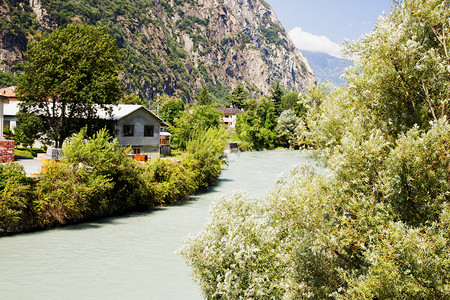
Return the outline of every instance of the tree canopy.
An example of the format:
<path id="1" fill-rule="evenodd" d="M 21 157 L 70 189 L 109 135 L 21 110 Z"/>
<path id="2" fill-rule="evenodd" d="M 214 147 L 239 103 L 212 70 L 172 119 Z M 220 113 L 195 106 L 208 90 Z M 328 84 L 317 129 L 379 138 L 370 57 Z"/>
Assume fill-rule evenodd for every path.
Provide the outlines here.
<path id="1" fill-rule="evenodd" d="M 298 100 L 308 109 L 301 125 L 295 131 L 311 147 L 317 148 L 317 159 L 327 168 L 317 170 L 300 165 L 280 178 L 270 193 L 263 199 L 255 199 L 239 193 L 216 202 L 212 210 L 212 220 L 199 235 L 188 240 L 181 252 L 191 265 L 206 297 L 210 298 L 333 299 L 447 299 L 450 294 L 450 128 L 449 120 L 450 62 L 448 49 L 450 45 L 449 1 L 445 0 L 406 0 L 395 2 L 391 12 L 378 20 L 373 32 L 348 45 L 348 50 L 357 55 L 356 66 L 346 72 L 346 85 L 331 90 L 320 84 Z"/>
<path id="2" fill-rule="evenodd" d="M 236 133 L 241 142 L 239 147 L 246 149 L 258 150 L 269 149 L 273 149 L 277 143 L 276 142 L 276 135 L 275 131 L 276 121 L 275 107 L 273 102 L 266 98 L 262 98 L 257 102 L 250 100 L 246 102 L 247 109 L 244 114 L 238 116 L 236 124 Z"/>
<path id="3" fill-rule="evenodd" d="M 194 131 L 202 130 L 206 132 L 210 128 L 217 128 L 221 127 L 221 118 L 224 114 L 216 108 L 208 105 L 197 105 L 188 110 L 184 110 L 181 115 L 173 120 L 173 126 L 169 127 L 169 130 L 172 135 L 171 143 L 173 147 L 177 148 L 186 149 L 187 143 L 192 137 Z"/>
<path id="4" fill-rule="evenodd" d="M 200 105 L 211 105 L 212 103 L 212 101 L 207 88 L 205 87 L 203 88 L 202 88 L 199 94 L 197 104 Z"/>
<path id="5" fill-rule="evenodd" d="M 248 98 L 248 92 L 240 83 L 232 92 L 229 96 L 228 102 L 229 101 L 230 102 L 230 106 L 236 108 L 243 109 Z"/>
<path id="6" fill-rule="evenodd" d="M 273 89 L 271 92 L 271 99 L 274 103 L 275 105 L 275 109 L 277 113 L 278 114 L 282 113 L 281 112 L 282 99 L 285 94 L 285 93 L 280 84 L 278 80 L 272 87 Z"/>
<path id="7" fill-rule="evenodd" d="M 12 74 L 8 72 L 3 72 L 1 69 L 0 72 L 0 88 L 9 86 L 16 85 L 17 81 L 17 77 L 16 77 Z"/>
<path id="8" fill-rule="evenodd" d="M 115 40 L 102 28 L 78 24 L 66 26 L 67 28 L 57 30 L 37 41 L 30 44 L 24 56 L 23 68 L 25 72 L 20 78 L 17 92 L 22 102 L 21 110 L 25 113 L 38 116 L 42 119 L 45 130 L 45 136 L 57 146 L 61 147 L 65 138 L 78 131 L 87 123 L 96 123 L 85 121 L 97 118 L 96 112 L 98 108 L 115 103 L 120 99 L 121 95 L 120 81 L 118 77 L 118 72 L 123 56 L 121 51 L 117 48 Z"/>
<path id="9" fill-rule="evenodd" d="M 185 109 L 185 106 L 183 100 L 178 98 L 170 98 L 165 102 L 163 103 L 159 109 L 159 113 L 161 118 L 166 122 L 169 124 L 173 124 L 175 119 L 183 117 L 183 113 Z"/>

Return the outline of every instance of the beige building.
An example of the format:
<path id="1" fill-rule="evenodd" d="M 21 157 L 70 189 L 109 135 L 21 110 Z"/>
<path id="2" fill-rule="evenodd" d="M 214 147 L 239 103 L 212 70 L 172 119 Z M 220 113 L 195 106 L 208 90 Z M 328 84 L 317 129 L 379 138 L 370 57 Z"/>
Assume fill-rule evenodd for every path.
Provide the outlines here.
<path id="1" fill-rule="evenodd" d="M 235 128 L 237 117 L 239 114 L 243 114 L 244 112 L 243 110 L 236 108 L 217 108 L 218 110 L 223 112 L 224 114 L 222 120 L 224 124 L 233 129 Z"/>

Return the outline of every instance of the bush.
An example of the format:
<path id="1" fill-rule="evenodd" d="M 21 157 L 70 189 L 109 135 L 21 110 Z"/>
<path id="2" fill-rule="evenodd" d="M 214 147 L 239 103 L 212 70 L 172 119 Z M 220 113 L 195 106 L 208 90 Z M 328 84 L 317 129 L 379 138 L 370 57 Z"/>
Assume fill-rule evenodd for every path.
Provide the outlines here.
<path id="1" fill-rule="evenodd" d="M 151 195 L 156 205 L 171 204 L 176 203 L 189 197 L 197 188 L 195 180 L 195 172 L 191 169 L 186 167 L 183 162 L 184 156 L 180 159 L 160 159 L 149 161 L 144 167 L 144 177 L 147 184 L 147 188 Z"/>
<path id="2" fill-rule="evenodd" d="M 141 169 L 135 161 L 126 155 L 130 150 L 119 145 L 117 140 L 112 140 L 106 129 L 101 130 L 91 138 L 85 141 L 86 128 L 85 128 L 64 145 L 61 159 L 76 170 L 83 170 L 89 174 L 91 178 L 102 178 L 109 183 L 108 188 L 103 190 L 100 197 L 93 198 L 91 205 L 92 210 L 101 215 L 105 215 L 145 208 L 153 207 L 152 199 L 148 198 L 143 179 Z"/>
<path id="3" fill-rule="evenodd" d="M 23 227 L 30 222 L 31 214 L 31 202 L 33 198 L 33 187 L 32 180 L 26 177 L 25 172 L 22 166 L 13 162 L 5 164 L 0 164 L 0 236 L 3 231 L 13 231 L 17 228 Z"/>
<path id="4" fill-rule="evenodd" d="M 100 191 L 108 187 L 108 181 L 103 178 L 96 178 L 94 181 L 84 169 L 75 169 L 66 163 L 62 163 L 50 162 L 48 166 L 48 173 L 40 178 L 36 187 L 36 198 L 33 202 L 33 207 L 37 216 L 37 222 L 40 226 L 48 228 L 83 219 L 89 216 L 92 206 L 91 202 Z"/>
<path id="5" fill-rule="evenodd" d="M 205 130 L 201 125 L 193 129 L 190 139 L 187 144 L 186 150 L 187 154 L 184 159 L 183 162 L 186 168 L 195 172 L 195 177 L 196 187 L 201 189 L 206 188 L 217 180 L 221 172 L 221 168 L 225 158 L 224 150 L 226 145 L 226 133 L 224 127 L 211 127 Z"/>
<path id="6" fill-rule="evenodd" d="M 223 153 L 225 146 L 225 129 L 211 128 L 206 130 L 197 127 L 188 143 L 188 152 L 176 159 L 159 159 L 142 164 L 128 157 L 129 149 L 119 146 L 117 140 L 112 140 L 105 128 L 90 138 L 86 138 L 86 128 L 65 142 L 60 158 L 62 162 L 49 161 L 46 172 L 36 179 L 27 178 L 22 167 L 14 162 L 0 166 L 0 235 L 9 232 L 17 232 L 40 228 L 49 228 L 95 217 L 122 214 L 128 212 L 148 209 L 159 205 L 176 203 L 185 199 L 199 189 L 206 188 L 218 178 L 224 158 Z"/>
<path id="7" fill-rule="evenodd" d="M 450 201 L 450 150 L 449 146 L 450 136 L 450 124 L 445 120 L 441 120 L 428 131 L 422 133 L 418 128 L 414 128 L 398 140 L 397 145 L 390 154 L 386 162 L 386 170 L 383 174 L 383 188 L 382 192 L 385 196 L 384 201 L 390 204 L 400 220 L 411 226 L 421 226 L 438 220 L 445 204 Z"/>

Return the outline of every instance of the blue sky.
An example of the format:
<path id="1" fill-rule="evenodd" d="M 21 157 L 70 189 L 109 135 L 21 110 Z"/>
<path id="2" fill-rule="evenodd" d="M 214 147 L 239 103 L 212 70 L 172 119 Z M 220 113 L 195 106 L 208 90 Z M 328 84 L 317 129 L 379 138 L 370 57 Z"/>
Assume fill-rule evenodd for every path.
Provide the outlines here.
<path id="1" fill-rule="evenodd" d="M 335 56 L 340 56 L 339 50 L 339 46 L 345 39 L 356 40 L 363 34 L 371 32 L 375 23 L 383 12 L 389 13 L 393 0 L 264 0 L 273 7 L 278 18 L 299 49 L 315 51 L 328 53 Z"/>

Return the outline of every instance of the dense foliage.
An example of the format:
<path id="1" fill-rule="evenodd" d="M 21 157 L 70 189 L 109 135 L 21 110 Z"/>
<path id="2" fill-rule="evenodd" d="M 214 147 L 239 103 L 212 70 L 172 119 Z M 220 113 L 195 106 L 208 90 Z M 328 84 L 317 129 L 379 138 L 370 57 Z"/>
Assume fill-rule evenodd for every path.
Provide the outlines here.
<path id="1" fill-rule="evenodd" d="M 179 117 L 174 119 L 173 124 L 169 129 L 172 135 L 171 142 L 171 146 L 175 148 L 186 149 L 188 140 L 191 138 L 195 131 L 195 128 L 200 127 L 204 129 L 213 128 L 219 128 L 221 125 L 221 119 L 222 113 L 216 108 L 212 106 L 206 105 L 196 105 L 183 112 Z"/>
<path id="2" fill-rule="evenodd" d="M 241 142 L 239 146 L 243 149 L 251 149 L 258 150 L 275 148 L 276 144 L 276 135 L 275 131 L 276 121 L 276 114 L 274 102 L 266 98 L 262 98 L 258 102 L 254 101 L 247 101 L 247 109 L 243 115 L 239 115 L 236 124 L 236 133 Z"/>
<path id="3" fill-rule="evenodd" d="M 46 171 L 37 178 L 26 177 L 22 166 L 16 163 L 0 164 L 0 235 L 36 229 L 49 228 L 87 219 L 143 210 L 167 204 L 176 203 L 185 199 L 196 191 L 205 189 L 216 181 L 221 171 L 225 141 L 223 129 L 213 128 L 206 130 L 196 129 L 189 139 L 186 153 L 178 158 L 162 158 L 142 163 L 136 162 L 127 155 L 129 149 L 119 146 L 117 140 L 112 140 L 107 131 L 103 129 L 90 138 L 85 137 L 88 129 L 84 128 L 81 132 L 74 136 L 64 144 L 60 162 L 50 161 L 46 166 Z"/>
<path id="4" fill-rule="evenodd" d="M 43 135 L 60 148 L 64 140 L 72 134 L 79 131 L 83 124 L 94 124 L 93 120 L 98 119 L 97 110 L 101 108 L 106 109 L 108 104 L 115 104 L 121 96 L 120 82 L 118 75 L 122 54 L 116 46 L 115 41 L 110 35 L 106 33 L 106 29 L 82 25 L 70 25 L 66 28 L 57 30 L 37 42 L 29 44 L 23 65 L 25 73 L 21 76 L 17 92 L 21 100 L 21 111 L 25 116 L 32 115 L 42 119 Z"/>
<path id="5" fill-rule="evenodd" d="M 301 102 L 308 107 L 305 117 L 295 131 L 299 139 L 318 148 L 318 157 L 327 167 L 325 171 L 299 167 L 284 176 L 264 199 L 253 199 L 240 193 L 218 201 L 213 206 L 212 218 L 203 232 L 187 241 L 181 252 L 194 269 L 194 274 L 208 299 L 268 298 L 281 299 L 448 299 L 450 294 L 450 237 L 448 229 L 450 224 L 450 150 L 449 97 L 450 62 L 447 49 L 450 44 L 449 3 L 444 0 L 397 1 L 389 14 L 380 18 L 373 32 L 348 47 L 358 58 L 356 67 L 348 71 L 346 85 L 332 91 L 321 85 L 308 95 L 301 95 Z"/>
<path id="6" fill-rule="evenodd" d="M 162 102 L 162 104 L 158 107 L 157 108 L 158 113 L 159 111 L 159 115 L 166 123 L 170 124 L 174 124 L 175 119 L 177 119 L 181 118 L 183 114 L 185 109 L 185 105 L 181 98 L 168 98 L 166 101 Z"/>
<path id="7" fill-rule="evenodd" d="M 13 76 L 14 75 L 8 72 L 4 72 L 0 70 L 0 88 L 2 87 L 6 87 L 16 85 L 17 83 L 17 77 Z"/>
<path id="8" fill-rule="evenodd" d="M 248 99 L 248 91 L 240 84 L 232 91 L 233 92 L 229 95 L 228 100 L 230 107 L 236 107 L 234 108 L 244 109 L 245 104 Z"/>
<path id="9" fill-rule="evenodd" d="M 286 148 L 297 148 L 304 143 L 301 136 L 298 131 L 305 123 L 305 119 L 309 111 L 313 110 L 312 99 L 317 103 L 325 96 L 321 93 L 328 93 L 332 87 L 330 83 L 322 84 L 317 86 L 312 84 L 304 93 L 292 92 L 286 92 L 279 83 L 275 83 L 271 92 L 271 98 L 263 97 L 258 100 L 248 99 L 248 91 L 241 85 L 237 86 L 228 97 L 230 106 L 243 109 L 245 113 L 237 115 L 236 127 L 235 128 L 236 139 L 239 143 L 239 147 L 244 150 L 253 150 L 274 149 L 279 147 Z"/>

